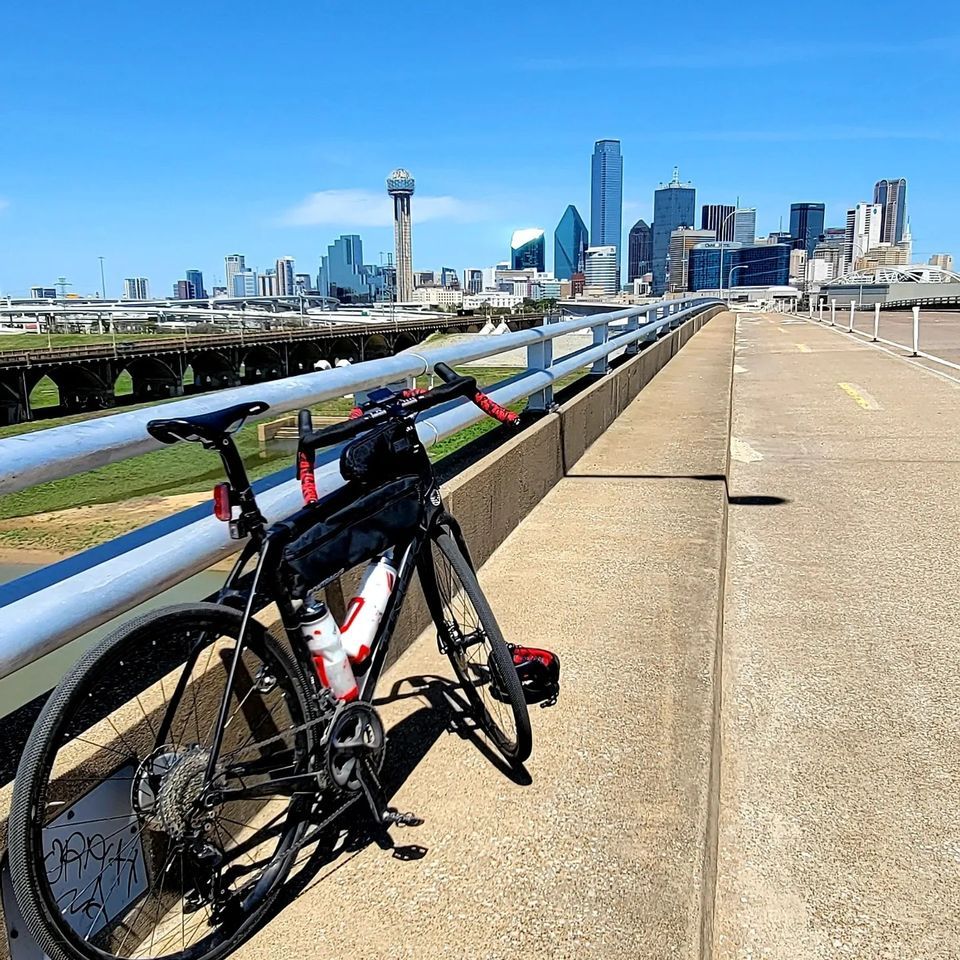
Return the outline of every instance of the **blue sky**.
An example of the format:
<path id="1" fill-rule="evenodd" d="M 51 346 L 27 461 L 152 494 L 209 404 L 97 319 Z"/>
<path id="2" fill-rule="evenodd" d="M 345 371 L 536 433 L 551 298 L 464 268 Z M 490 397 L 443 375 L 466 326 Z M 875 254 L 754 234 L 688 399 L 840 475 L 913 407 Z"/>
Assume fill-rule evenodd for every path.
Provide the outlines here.
<path id="1" fill-rule="evenodd" d="M 624 229 L 651 214 L 653 189 L 675 166 L 698 188 L 697 203 L 735 201 L 758 208 L 758 231 L 776 230 L 794 200 L 825 201 L 829 225 L 842 225 L 847 206 L 870 198 L 876 178 L 906 176 L 916 260 L 940 251 L 960 253 L 960 106 L 960 31 L 947 16 L 910 17 L 900 3 L 854 2 L 822 10 L 768 2 L 652 4 L 615 0 L 604 3 L 388 3 L 166 1 L 162 4 L 46 0 L 41 4 L 6 5 L 0 88 L 0 291 L 16 295 L 64 274 L 80 293 L 99 289 L 99 255 L 105 256 L 108 294 L 118 296 L 123 276 L 145 275 L 160 295 L 191 266 L 222 280 L 224 254 L 242 251 L 251 266 L 267 267 L 279 256 L 293 255 L 300 271 L 315 273 L 321 253 L 340 232 L 360 232 L 368 263 L 393 247 L 383 182 L 392 167 L 404 165 L 416 176 L 414 255 L 416 269 L 489 265 L 506 256 L 513 227 L 542 226 L 551 234 L 567 203 L 574 202 L 589 224 L 589 158 L 595 138 L 621 138 L 624 157 Z"/>

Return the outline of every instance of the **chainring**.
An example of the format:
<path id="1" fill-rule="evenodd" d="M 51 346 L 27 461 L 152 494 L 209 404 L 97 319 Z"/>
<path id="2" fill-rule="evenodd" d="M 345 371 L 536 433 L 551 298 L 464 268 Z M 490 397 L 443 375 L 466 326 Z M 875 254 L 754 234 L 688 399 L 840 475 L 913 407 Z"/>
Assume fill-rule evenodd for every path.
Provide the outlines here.
<path id="1" fill-rule="evenodd" d="M 330 724 L 324 744 L 327 776 L 332 787 L 350 793 L 357 793 L 362 789 L 357 773 L 359 762 L 367 761 L 378 774 L 381 770 L 385 755 L 386 737 L 382 721 L 377 711 L 367 703 L 358 701 L 340 706 Z"/>

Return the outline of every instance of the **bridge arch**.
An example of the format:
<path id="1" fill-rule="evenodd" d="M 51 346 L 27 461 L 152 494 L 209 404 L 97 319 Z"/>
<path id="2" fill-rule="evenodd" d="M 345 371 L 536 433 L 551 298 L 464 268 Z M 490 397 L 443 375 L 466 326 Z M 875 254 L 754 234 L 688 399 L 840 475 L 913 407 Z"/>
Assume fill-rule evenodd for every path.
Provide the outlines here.
<path id="1" fill-rule="evenodd" d="M 119 373 L 114 384 L 114 393 L 117 398 L 122 395 L 117 388 L 118 379 L 124 372 L 128 373 L 132 383 L 132 390 L 128 395 L 137 403 L 179 396 L 183 394 L 184 389 L 181 377 L 165 362 L 155 357 L 141 357 L 131 360 Z"/>
<path id="2" fill-rule="evenodd" d="M 246 351 L 241 360 L 241 377 L 244 383 L 254 383 L 277 379 L 284 376 L 284 366 L 283 361 L 279 353 L 271 347 L 264 345 L 258 345 Z"/>
<path id="3" fill-rule="evenodd" d="M 373 334 L 366 339 L 362 346 L 362 359 L 367 360 L 378 359 L 390 356 L 394 353 L 386 337 L 380 334 Z"/>
<path id="4" fill-rule="evenodd" d="M 418 339 L 410 333 L 405 332 L 399 334 L 394 341 L 394 352 L 397 353 L 411 348 L 417 345 Z"/>
<path id="5" fill-rule="evenodd" d="M 107 382 L 97 374 L 89 364 L 71 364 L 48 369 L 45 374 L 56 386 L 59 392 L 59 410 L 63 413 L 81 412 L 106 409 L 112 406 L 114 402 L 113 384 Z"/>
<path id="6" fill-rule="evenodd" d="M 316 368 L 316 364 L 322 360 L 329 360 L 320 344 L 309 341 L 301 341 L 290 347 L 289 354 L 289 376 L 311 372 Z"/>
<path id="7" fill-rule="evenodd" d="M 239 372 L 231 361 L 228 356 L 218 351 L 213 350 L 201 352 L 188 356 L 185 360 L 193 374 L 192 392 L 198 392 L 226 388 L 240 385 L 240 377 Z"/>
<path id="8" fill-rule="evenodd" d="M 330 359 L 335 363 L 340 360 L 349 360 L 351 363 L 356 362 L 360 359 L 360 352 L 355 341 L 343 338 L 337 340 L 333 341 L 328 353 L 328 359 Z"/>

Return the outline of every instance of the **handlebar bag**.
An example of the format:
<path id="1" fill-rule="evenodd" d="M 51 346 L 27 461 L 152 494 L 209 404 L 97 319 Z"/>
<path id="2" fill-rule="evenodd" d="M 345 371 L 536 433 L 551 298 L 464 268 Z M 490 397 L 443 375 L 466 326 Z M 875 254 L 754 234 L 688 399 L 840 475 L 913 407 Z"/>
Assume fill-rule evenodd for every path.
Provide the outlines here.
<path id="1" fill-rule="evenodd" d="M 372 489 L 359 490 L 352 484 L 299 511 L 291 517 L 271 527 L 271 535 L 282 534 L 287 541 L 282 549 L 280 574 L 288 584 L 292 596 L 301 599 L 313 588 L 341 572 L 375 557 L 386 550 L 413 537 L 423 517 L 420 480 L 413 476 L 404 476 Z"/>
<path id="2" fill-rule="evenodd" d="M 377 485 L 397 477 L 418 472 L 423 449 L 419 441 L 414 424 L 408 421 L 390 419 L 386 422 L 376 426 L 348 443 L 341 452 L 340 469 L 344 479 L 366 485 Z"/>

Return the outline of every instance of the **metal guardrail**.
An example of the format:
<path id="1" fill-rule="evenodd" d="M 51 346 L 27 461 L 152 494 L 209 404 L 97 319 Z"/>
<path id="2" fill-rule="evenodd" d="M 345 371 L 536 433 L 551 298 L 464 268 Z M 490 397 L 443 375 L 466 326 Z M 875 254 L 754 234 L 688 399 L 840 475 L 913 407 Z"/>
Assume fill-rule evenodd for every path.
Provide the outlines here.
<path id="1" fill-rule="evenodd" d="M 233 390 L 0 440 L 0 492 L 10 492 L 138 455 L 161 446 L 146 434 L 144 424 L 160 410 L 169 417 L 198 414 L 243 401 L 262 400 L 271 404 L 271 415 L 376 386 L 430 373 L 437 362 L 456 365 L 527 346 L 527 370 L 487 391 L 504 406 L 530 396 L 544 403 L 557 380 L 586 366 L 599 373 L 607 371 L 610 354 L 656 338 L 705 309 L 723 304 L 714 298 L 689 297 L 610 312 L 576 320 L 551 323 L 525 331 L 480 338 L 475 342 L 385 358 Z M 16 591 L 19 580 L 0 588 L 0 592 L 17 595 L 0 608 L 0 679 L 237 551 L 238 543 L 230 540 L 225 525 L 208 515 L 196 520 L 197 507 L 157 523 L 170 531 L 147 541 L 135 531 L 113 542 L 132 545 L 101 560 L 105 547 L 98 547 L 65 562 L 81 569 L 33 591 Z M 299 484 L 292 478 L 292 467 L 258 483 L 258 504 L 269 523 L 283 518 L 302 506 Z M 468 401 L 453 401 L 418 423 L 418 433 L 427 447 L 484 418 L 484 414 Z M 342 485 L 337 449 L 318 459 L 317 492 L 327 493 Z M 552 341 L 561 335 L 592 329 L 594 344 L 553 362 Z M 611 324 L 624 321 L 623 332 L 611 331 Z"/>
<path id="2" fill-rule="evenodd" d="M 879 335 L 881 319 L 881 310 L 889 305 L 874 304 L 872 334 L 855 327 L 855 304 L 851 302 L 846 324 L 836 324 L 836 301 L 832 301 L 829 319 L 824 319 L 823 305 L 819 306 L 815 317 L 813 305 L 809 307 L 808 319 L 822 323 L 866 338 L 871 342 L 880 343 L 904 351 L 911 357 L 922 358 L 942 365 L 951 369 L 960 371 L 960 364 L 948 360 L 920 349 L 921 329 L 921 307 L 915 304 L 910 307 L 913 316 L 912 329 L 912 341 L 910 345 L 904 344 L 884 338 Z"/>

